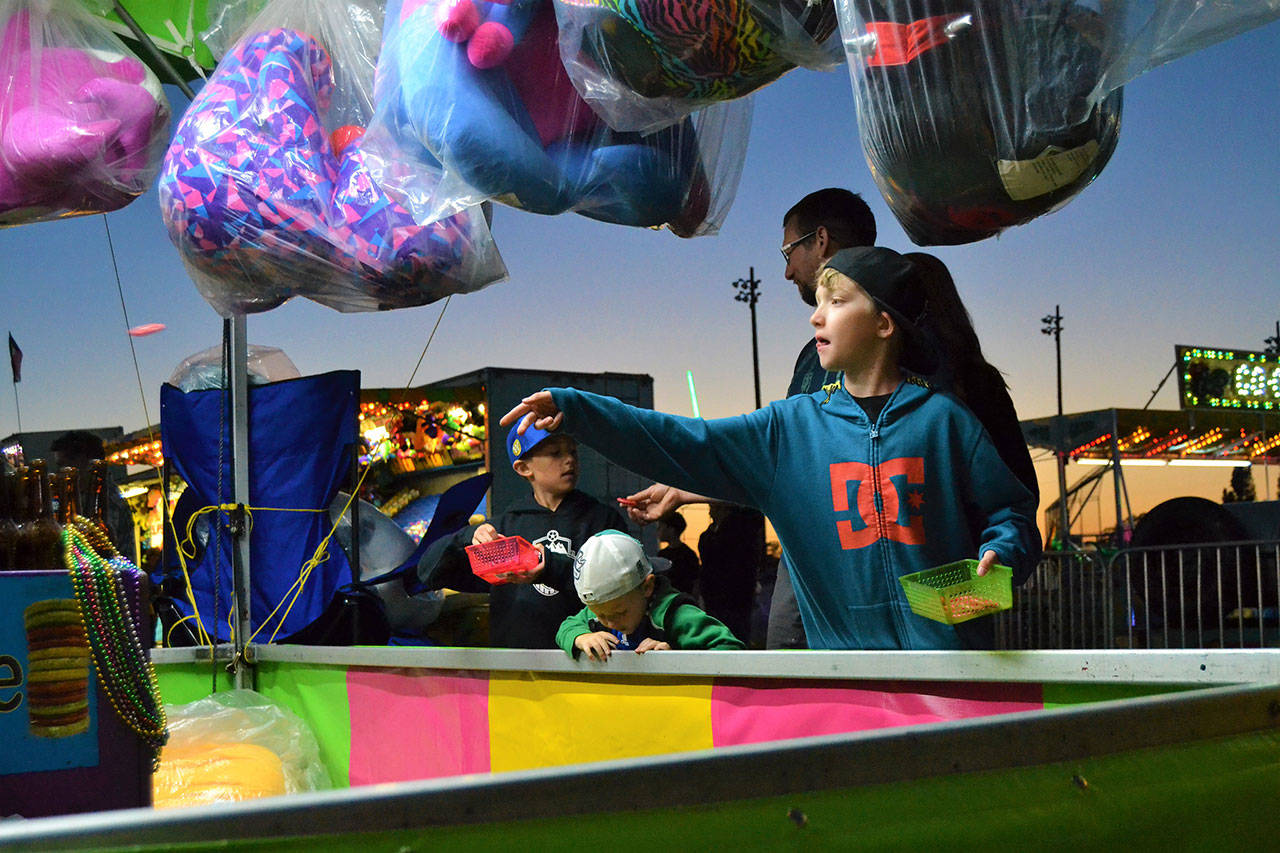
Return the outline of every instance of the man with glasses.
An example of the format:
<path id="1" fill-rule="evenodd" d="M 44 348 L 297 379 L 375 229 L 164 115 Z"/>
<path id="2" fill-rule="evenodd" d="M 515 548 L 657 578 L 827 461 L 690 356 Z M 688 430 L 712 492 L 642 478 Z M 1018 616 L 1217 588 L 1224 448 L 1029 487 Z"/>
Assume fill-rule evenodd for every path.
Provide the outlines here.
<path id="1" fill-rule="evenodd" d="M 876 225 L 872 211 L 859 195 L 843 188 L 826 188 L 808 194 L 787 211 L 783 219 L 783 244 L 780 248 L 786 262 L 784 276 L 795 284 L 803 303 L 816 307 L 816 276 L 823 264 L 840 249 L 875 245 Z M 807 644 L 784 552 L 772 595 L 765 645 L 769 649 L 806 648 Z M 686 503 L 705 502 L 707 498 L 658 484 L 628 497 L 638 505 L 627 508 L 631 518 L 641 524 L 652 521 Z M 786 396 L 814 393 L 824 385 L 839 380 L 839 374 L 823 369 L 818 359 L 815 336 L 810 334 L 796 361 Z"/>
<path id="2" fill-rule="evenodd" d="M 816 274 L 824 263 L 840 249 L 875 245 L 876 226 L 873 214 L 866 203 L 856 194 L 843 188 L 826 188 L 809 194 L 796 203 L 784 216 L 782 254 L 786 262 L 784 276 L 794 283 L 803 302 L 816 307 Z M 838 374 L 825 372 L 818 360 L 815 338 L 810 334 L 796 361 L 786 396 L 813 393 L 824 385 L 838 380 Z M 778 581 L 790 589 L 789 579 L 783 582 L 781 568 Z"/>

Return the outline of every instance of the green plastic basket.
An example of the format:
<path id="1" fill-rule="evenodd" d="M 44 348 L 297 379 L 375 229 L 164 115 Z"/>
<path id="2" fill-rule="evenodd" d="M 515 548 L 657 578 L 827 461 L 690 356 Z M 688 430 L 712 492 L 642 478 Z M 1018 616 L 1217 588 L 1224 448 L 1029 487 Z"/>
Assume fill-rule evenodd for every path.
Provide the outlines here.
<path id="1" fill-rule="evenodd" d="M 963 560 L 899 577 L 912 611 L 918 615 L 946 624 L 954 624 L 1012 608 L 1012 569 L 995 564 L 985 576 L 979 577 L 976 573 L 979 563 L 975 560 Z"/>

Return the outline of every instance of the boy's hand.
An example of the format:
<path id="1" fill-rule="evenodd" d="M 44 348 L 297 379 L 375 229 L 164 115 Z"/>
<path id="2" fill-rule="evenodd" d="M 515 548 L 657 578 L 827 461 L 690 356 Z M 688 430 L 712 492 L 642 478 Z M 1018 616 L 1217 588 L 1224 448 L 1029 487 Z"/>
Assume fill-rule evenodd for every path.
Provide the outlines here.
<path id="1" fill-rule="evenodd" d="M 976 575 L 980 577 L 986 575 L 992 566 L 998 563 L 998 556 L 994 550 L 986 550 L 979 561 L 979 565 L 976 571 Z"/>
<path id="2" fill-rule="evenodd" d="M 643 525 L 656 521 L 669 512 L 688 503 L 706 502 L 707 498 L 662 484 L 656 483 L 624 499 L 635 504 L 626 508 L 627 514 L 633 522 Z"/>
<path id="3" fill-rule="evenodd" d="M 662 641 L 657 641 L 652 638 L 645 638 L 635 649 L 635 654 L 642 654 L 648 651 L 671 650 L 669 643 Z"/>
<path id="4" fill-rule="evenodd" d="M 517 432 L 522 433 L 531 425 L 550 432 L 559 428 L 563 420 L 563 414 L 558 408 L 550 392 L 541 391 L 525 398 L 499 420 L 500 426 L 508 426 L 518 419 L 522 420 Z"/>
<path id="5" fill-rule="evenodd" d="M 591 660 L 603 661 L 607 660 L 618 643 L 618 638 L 609 632 L 596 632 L 578 635 L 574 641 L 574 647 L 585 653 Z"/>
<path id="6" fill-rule="evenodd" d="M 538 550 L 540 557 L 538 564 L 532 569 L 526 572 L 510 572 L 497 574 L 496 578 L 501 581 L 517 584 L 528 584 L 536 582 L 541 578 L 546 566 L 546 552 L 543 544 L 534 542 L 533 547 Z"/>
<path id="7" fill-rule="evenodd" d="M 479 525 L 473 533 L 472 541 L 471 545 L 477 545 L 487 543 L 500 537 L 494 526 L 489 523 L 484 523 Z"/>

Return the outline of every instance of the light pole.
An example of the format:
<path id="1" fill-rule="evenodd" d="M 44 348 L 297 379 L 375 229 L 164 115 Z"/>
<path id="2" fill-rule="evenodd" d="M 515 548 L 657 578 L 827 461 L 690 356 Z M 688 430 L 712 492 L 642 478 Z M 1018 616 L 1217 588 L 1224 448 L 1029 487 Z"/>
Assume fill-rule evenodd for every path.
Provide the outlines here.
<path id="1" fill-rule="evenodd" d="M 1280 320 L 1275 323 L 1276 334 L 1264 339 L 1265 347 L 1264 351 L 1267 356 L 1274 358 L 1280 358 Z M 1263 475 L 1265 490 L 1265 498 L 1270 501 L 1270 487 L 1268 457 L 1263 456 Z M 1266 414 L 1261 412 L 1259 418 L 1265 422 Z"/>
<path id="2" fill-rule="evenodd" d="M 1055 448 L 1060 494 L 1059 504 L 1060 510 L 1059 533 L 1062 550 L 1067 550 L 1069 543 L 1069 528 L 1070 520 L 1067 502 L 1066 473 L 1066 451 L 1064 447 L 1065 431 L 1063 419 L 1062 372 L 1061 347 L 1062 316 L 1060 312 L 1060 305 L 1055 305 L 1055 312 L 1042 318 L 1041 322 L 1046 325 L 1041 329 L 1042 334 L 1052 335 L 1055 341 L 1057 378 L 1057 419 L 1055 433 Z M 1118 469 L 1113 475 L 1119 477 Z"/>
<path id="3" fill-rule="evenodd" d="M 752 341 L 752 352 L 755 396 L 755 406 L 757 410 L 762 407 L 758 353 L 758 344 L 756 314 L 756 307 L 759 297 L 758 287 L 762 282 L 754 277 L 754 266 L 749 268 L 749 276 L 745 279 L 740 279 L 733 282 L 733 286 L 736 290 L 735 301 L 747 303 L 750 309 Z"/>

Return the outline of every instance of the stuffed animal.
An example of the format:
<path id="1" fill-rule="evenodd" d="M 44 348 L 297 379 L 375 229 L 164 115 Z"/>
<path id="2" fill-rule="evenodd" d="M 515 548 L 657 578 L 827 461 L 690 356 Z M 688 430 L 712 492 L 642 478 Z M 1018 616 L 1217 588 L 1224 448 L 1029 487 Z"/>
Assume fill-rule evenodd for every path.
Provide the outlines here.
<path id="1" fill-rule="evenodd" d="M 724 0 L 715 4 L 694 0 L 555 0 L 563 29 L 570 20 L 581 29 L 581 57 L 643 98 L 676 97 L 704 103 L 741 97 L 770 82 L 796 66 L 786 54 L 781 33 L 772 26 L 768 17 L 757 14 L 753 0 Z M 812 40 L 822 42 L 835 30 L 833 2 L 814 3 L 815 10 L 825 7 L 825 20 L 813 22 Z"/>
<path id="2" fill-rule="evenodd" d="M 118 209 L 145 191 L 160 150 L 169 112 L 157 80 L 142 62 L 121 52 L 48 44 L 49 36 L 59 34 L 59 23 L 49 15 L 18 8 L 4 24 L 0 40 L 0 226 Z"/>
<path id="3" fill-rule="evenodd" d="M 972 0 L 910 0 L 898 3 L 856 0 L 853 19 L 840 22 L 854 51 L 849 56 L 863 148 L 878 188 L 910 238 L 919 245 L 959 244 L 977 241 L 1061 207 L 1088 185 L 1106 165 L 1118 141 L 1122 91 L 1114 90 L 1091 109 L 1083 108 L 1098 82 L 1104 60 L 1093 32 L 1099 17 L 1074 0 L 1053 0 L 1029 5 L 977 3 Z"/>
<path id="4" fill-rule="evenodd" d="M 531 212 L 555 215 L 569 210 L 606 222 L 651 227 L 665 224 L 682 237 L 697 233 L 710 208 L 712 189 L 704 171 L 694 121 L 688 120 L 650 135 L 614 132 L 587 105 L 573 88 L 559 56 L 558 33 L 552 0 L 514 0 L 504 3 L 469 0 L 392 0 L 388 3 L 375 97 L 390 134 L 425 163 L 439 164 L 477 198 L 491 198 Z"/>
<path id="5" fill-rule="evenodd" d="M 298 294 L 342 311 L 370 311 L 424 304 L 449 293 L 475 289 L 506 275 L 478 208 L 439 221 L 423 221 L 394 200 L 383 183 L 396 166 L 379 161 L 374 170 L 365 155 L 363 129 L 350 126 L 335 128 L 332 141 L 324 120 L 334 91 L 331 57 L 315 38 L 292 29 L 280 27 L 246 35 L 224 58 L 178 124 L 159 179 L 161 208 L 171 236 L 203 296 L 223 315 L 265 311 Z"/>

